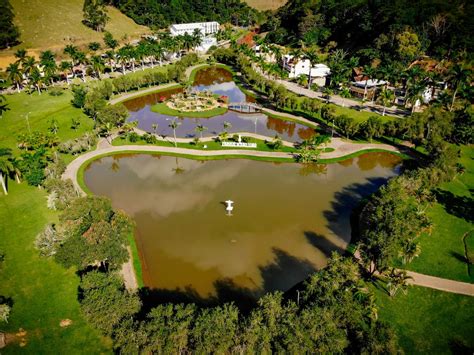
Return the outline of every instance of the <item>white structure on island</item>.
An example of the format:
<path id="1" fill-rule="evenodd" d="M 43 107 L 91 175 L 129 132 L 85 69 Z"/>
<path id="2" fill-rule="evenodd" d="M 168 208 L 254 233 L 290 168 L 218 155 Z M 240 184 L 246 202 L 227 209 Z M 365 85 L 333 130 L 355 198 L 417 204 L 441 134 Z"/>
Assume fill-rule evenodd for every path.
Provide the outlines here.
<path id="1" fill-rule="evenodd" d="M 214 34 L 218 32 L 220 26 L 218 22 L 213 21 L 213 22 L 190 23 L 174 24 L 169 27 L 170 33 L 173 36 L 183 35 L 186 33 L 192 35 L 195 30 L 199 30 L 203 37 Z"/>
<path id="2" fill-rule="evenodd" d="M 226 200 L 228 201 L 225 201 L 226 207 L 227 215 L 232 215 L 232 212 L 234 208 L 233 205 L 234 201 L 230 200 Z"/>
<path id="3" fill-rule="evenodd" d="M 327 65 L 320 63 L 321 64 L 316 64 L 311 67 L 311 62 L 307 59 L 303 59 L 295 58 L 291 55 L 285 55 L 282 57 L 283 63 L 283 68 L 289 72 L 289 78 L 296 78 L 302 75 L 311 76 L 311 82 L 320 86 L 325 86 L 326 82 L 326 78 L 330 75 L 330 69 Z"/>

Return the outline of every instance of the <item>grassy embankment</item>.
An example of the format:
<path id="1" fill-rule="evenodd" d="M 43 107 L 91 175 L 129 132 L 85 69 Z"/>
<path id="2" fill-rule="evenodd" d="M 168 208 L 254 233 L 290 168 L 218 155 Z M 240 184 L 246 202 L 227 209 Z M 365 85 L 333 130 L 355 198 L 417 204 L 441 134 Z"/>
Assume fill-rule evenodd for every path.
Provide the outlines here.
<path id="1" fill-rule="evenodd" d="M 5 254 L 5 260 L 0 270 L 0 294 L 13 300 L 12 312 L 8 324 L 2 324 L 2 331 L 14 334 L 22 327 L 26 332 L 26 346 L 20 348 L 21 339 L 17 338 L 15 343 L 2 350 L 4 354 L 21 352 L 34 354 L 45 353 L 98 353 L 111 352 L 111 341 L 101 336 L 99 331 L 94 329 L 83 319 L 77 298 L 79 278 L 73 269 L 66 270 L 50 258 L 42 258 L 34 247 L 34 239 L 47 223 L 57 223 L 57 213 L 46 208 L 46 192 L 25 183 L 20 184 L 10 181 L 9 196 L 0 196 L 0 248 Z M 60 327 L 60 320 L 71 319 L 73 324 L 64 328 Z"/>
<path id="2" fill-rule="evenodd" d="M 421 253 L 413 262 L 405 266 L 407 269 L 430 275 L 461 281 L 474 283 L 474 276 L 472 266 L 469 275 L 469 265 L 466 259 L 466 245 L 471 254 L 473 253 L 474 225 L 473 207 L 474 203 L 472 196 L 474 185 L 474 147 L 463 146 L 460 162 L 465 168 L 465 172 L 458 176 L 454 180 L 441 185 L 437 194 L 437 202 L 427 211 L 432 220 L 433 224 L 431 235 L 423 234 L 420 239 Z"/>

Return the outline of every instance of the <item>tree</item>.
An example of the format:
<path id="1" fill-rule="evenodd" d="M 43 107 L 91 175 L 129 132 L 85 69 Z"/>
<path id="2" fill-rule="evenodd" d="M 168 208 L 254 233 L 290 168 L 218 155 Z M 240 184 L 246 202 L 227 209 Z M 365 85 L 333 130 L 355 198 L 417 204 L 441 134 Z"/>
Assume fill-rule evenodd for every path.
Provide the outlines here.
<path id="1" fill-rule="evenodd" d="M 403 61 L 408 62 L 412 61 L 421 54 L 421 43 L 416 33 L 413 32 L 409 29 L 408 29 L 396 35 L 396 38 L 398 45 L 397 51 L 399 56 Z"/>
<path id="2" fill-rule="evenodd" d="M 472 69 L 469 68 L 460 64 L 456 64 L 449 70 L 448 79 L 451 84 L 453 90 L 452 99 L 449 111 L 453 111 L 457 93 L 461 86 L 471 82 L 472 78 Z"/>
<path id="3" fill-rule="evenodd" d="M 309 60 L 309 72 L 308 85 L 308 89 L 312 88 L 311 87 L 311 83 L 312 79 L 311 74 L 313 66 L 313 65 L 319 61 L 319 56 L 316 51 L 312 48 L 313 49 L 308 49 L 304 51 L 304 57 Z"/>
<path id="4" fill-rule="evenodd" d="M 349 88 L 345 86 L 343 86 L 338 94 L 343 98 L 342 107 L 345 107 L 345 100 L 351 97 L 351 93 Z"/>
<path id="5" fill-rule="evenodd" d="M 372 116 L 367 119 L 367 121 L 363 123 L 362 128 L 363 133 L 365 137 L 369 138 L 370 142 L 372 142 L 373 137 L 380 137 L 383 133 L 384 127 L 382 121 L 376 116 Z"/>
<path id="6" fill-rule="evenodd" d="M 177 120 L 173 120 L 169 125 L 169 127 L 173 129 L 174 141 L 175 147 L 177 147 L 176 128 L 177 129 L 181 124 L 182 123 L 175 121 Z"/>
<path id="7" fill-rule="evenodd" d="M 69 45 L 66 45 L 63 51 L 66 54 L 71 58 L 73 66 L 75 65 L 75 61 L 77 56 L 78 51 L 79 51 L 77 47 L 71 44 L 67 44 Z"/>
<path id="8" fill-rule="evenodd" d="M 18 39 L 20 34 L 18 28 L 14 24 L 14 12 L 9 0 L 0 0 L 0 49 L 3 49 L 9 47 L 18 43 Z"/>
<path id="9" fill-rule="evenodd" d="M 129 293 L 124 287 L 123 282 L 116 274 L 101 273 L 97 271 L 93 271 L 87 273 L 83 276 L 79 286 L 82 292 L 81 309 L 87 320 L 93 325 L 103 331 L 106 335 L 111 335 L 115 328 L 125 319 L 129 319 L 140 310 L 141 303 L 136 293 Z"/>
<path id="10" fill-rule="evenodd" d="M 0 321 L 7 323 L 8 323 L 9 316 L 11 311 L 11 307 L 7 304 L 0 304 Z"/>
<path id="11" fill-rule="evenodd" d="M 101 46 L 99 42 L 90 42 L 88 45 L 88 49 L 93 52 L 95 52 L 101 48 Z"/>
<path id="12" fill-rule="evenodd" d="M 68 85 L 70 84 L 69 77 L 69 73 L 72 72 L 73 66 L 71 62 L 65 61 L 61 61 L 59 68 L 64 74 Z"/>
<path id="13" fill-rule="evenodd" d="M 118 46 L 118 42 L 113 36 L 110 32 L 105 32 L 104 35 L 103 39 L 106 46 L 112 50 L 116 50 L 114 49 Z"/>
<path id="14" fill-rule="evenodd" d="M 39 251 L 41 256 L 50 257 L 56 254 L 57 249 L 60 245 L 63 239 L 63 235 L 57 232 L 53 224 L 47 224 L 43 231 L 38 234 L 35 239 L 35 246 Z"/>
<path id="15" fill-rule="evenodd" d="M 20 93 L 20 85 L 22 81 L 23 80 L 21 71 L 18 63 L 13 63 L 9 64 L 6 70 L 7 74 L 8 74 L 8 78 L 12 83 L 16 85 L 18 93 L 19 91 Z"/>
<path id="16" fill-rule="evenodd" d="M 202 141 L 203 136 L 203 132 L 207 130 L 208 128 L 201 124 L 198 124 L 195 129 L 196 132 L 200 133 L 200 137 Z"/>
<path id="17" fill-rule="evenodd" d="M 14 54 L 15 58 L 17 58 L 16 63 L 18 63 L 21 65 L 23 65 L 27 57 L 27 51 L 24 49 L 18 49 Z"/>
<path id="18" fill-rule="evenodd" d="M 40 64 L 43 68 L 46 80 L 49 80 L 52 85 L 54 77 L 56 75 L 57 67 L 56 61 L 55 60 L 55 56 L 53 52 L 49 50 L 47 50 L 40 53 Z"/>
<path id="19" fill-rule="evenodd" d="M 386 108 L 393 103 L 395 96 L 392 90 L 385 88 L 381 91 L 380 98 L 380 100 L 384 108 L 383 111 L 382 116 L 385 116 Z"/>
<path id="20" fill-rule="evenodd" d="M 93 69 L 96 73 L 99 79 L 101 79 L 101 74 L 104 70 L 105 69 L 105 65 L 103 60 L 101 56 L 100 56 L 95 55 L 91 57 L 90 61 Z"/>
<path id="21" fill-rule="evenodd" d="M 107 15 L 107 10 L 105 5 L 102 0 L 85 0 L 83 7 L 83 16 L 84 18 L 83 23 L 89 27 L 93 28 L 95 31 L 102 32 L 105 26 L 109 19 Z"/>
<path id="22" fill-rule="evenodd" d="M 10 149 L 2 148 L 0 148 L 0 183 L 6 196 L 8 194 L 7 185 L 7 181 L 8 177 L 12 175 L 16 171 L 12 161 L 12 154 Z"/>
<path id="23" fill-rule="evenodd" d="M 328 104 L 332 95 L 334 94 L 334 91 L 329 87 L 325 87 L 323 92 L 325 96 L 326 100 L 326 104 Z"/>
<path id="24" fill-rule="evenodd" d="M 387 276 L 387 287 L 390 297 L 395 296 L 399 290 L 406 294 L 408 285 L 407 281 L 413 277 L 408 276 L 406 270 L 397 270 L 392 268 L 391 272 Z"/>

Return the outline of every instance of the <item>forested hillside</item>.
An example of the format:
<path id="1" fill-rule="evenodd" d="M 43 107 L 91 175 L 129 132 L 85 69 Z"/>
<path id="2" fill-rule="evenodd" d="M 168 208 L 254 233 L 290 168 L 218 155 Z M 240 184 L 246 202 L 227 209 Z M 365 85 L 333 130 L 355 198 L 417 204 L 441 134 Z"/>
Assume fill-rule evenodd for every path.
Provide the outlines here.
<path id="1" fill-rule="evenodd" d="M 283 44 L 302 42 L 306 44 L 323 46 L 336 44 L 347 49 L 364 49 L 367 56 L 381 57 L 377 53 L 393 54 L 398 49 L 400 42 L 410 44 L 412 49 L 429 54 L 446 55 L 453 51 L 462 51 L 473 52 L 474 42 L 472 35 L 474 31 L 474 2 L 465 0 L 423 0 L 419 1 L 403 0 L 386 1 L 382 0 L 373 1 L 365 0 L 323 0 L 319 1 L 297 0 L 290 0 L 278 13 L 271 23 L 267 23 L 267 29 L 272 31 L 269 40 Z M 418 38 L 413 38 L 414 33 Z"/>
<path id="2" fill-rule="evenodd" d="M 206 21 L 231 22 L 235 24 L 245 25 L 255 20 L 257 14 L 256 10 L 239 0 L 196 0 L 192 1 L 182 0 L 113 0 L 110 2 L 125 14 L 135 20 L 136 23 L 156 28 L 164 27 L 174 23 L 181 23 Z"/>

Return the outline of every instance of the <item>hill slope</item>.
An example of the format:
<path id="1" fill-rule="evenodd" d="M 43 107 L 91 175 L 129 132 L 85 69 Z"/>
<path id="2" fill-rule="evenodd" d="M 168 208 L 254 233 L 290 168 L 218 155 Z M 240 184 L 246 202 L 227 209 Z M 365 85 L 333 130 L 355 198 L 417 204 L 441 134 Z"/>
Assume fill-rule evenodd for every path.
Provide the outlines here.
<path id="1" fill-rule="evenodd" d="M 5 67 L 11 59 L 13 52 L 19 48 L 31 49 L 35 52 L 46 49 L 58 50 L 63 48 L 66 44 L 73 43 L 80 46 L 89 42 L 102 40 L 103 34 L 96 32 L 82 24 L 83 14 L 82 10 L 83 0 L 10 0 L 15 14 L 15 22 L 21 31 L 21 44 L 9 50 L 0 51 L 0 67 Z M 105 29 L 112 33 L 116 39 L 121 39 L 125 36 L 133 38 L 150 31 L 147 27 L 138 25 L 132 20 L 113 7 L 108 7 L 108 14 L 110 19 Z"/>
<path id="2" fill-rule="evenodd" d="M 274 10 L 284 5 L 287 1 L 288 0 L 245 0 L 246 3 L 250 6 L 255 8 L 259 10 Z"/>

